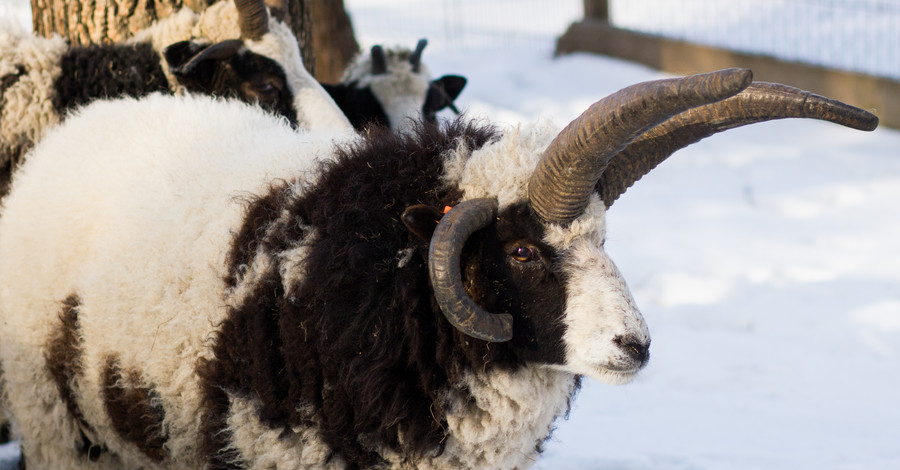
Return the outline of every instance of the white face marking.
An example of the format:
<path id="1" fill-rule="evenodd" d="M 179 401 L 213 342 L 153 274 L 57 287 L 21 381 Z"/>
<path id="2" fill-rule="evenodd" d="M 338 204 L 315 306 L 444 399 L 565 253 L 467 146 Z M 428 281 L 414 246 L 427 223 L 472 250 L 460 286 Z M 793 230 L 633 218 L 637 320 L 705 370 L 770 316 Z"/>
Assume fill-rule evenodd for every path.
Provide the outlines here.
<path id="1" fill-rule="evenodd" d="M 564 319 L 566 330 L 563 340 L 566 346 L 566 364 L 560 367 L 574 373 L 583 374 L 605 382 L 615 384 L 626 383 L 632 379 L 646 361 L 634 359 L 622 345 L 623 339 L 648 346 L 650 339 L 647 327 L 624 280 L 615 265 L 602 248 L 605 232 L 605 210 L 602 202 L 595 195 L 585 214 L 566 228 L 555 226 L 548 230 L 547 241 L 559 251 L 563 258 L 563 268 L 568 275 L 566 290 L 567 300 Z"/>

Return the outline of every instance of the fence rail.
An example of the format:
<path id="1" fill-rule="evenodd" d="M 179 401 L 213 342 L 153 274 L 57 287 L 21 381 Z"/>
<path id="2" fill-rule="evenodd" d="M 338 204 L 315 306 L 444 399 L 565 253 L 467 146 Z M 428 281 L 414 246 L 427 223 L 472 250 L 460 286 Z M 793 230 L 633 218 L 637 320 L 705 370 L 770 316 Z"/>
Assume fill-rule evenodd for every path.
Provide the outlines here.
<path id="1" fill-rule="evenodd" d="M 900 1 L 892 0 L 608 0 L 609 20 L 616 27 L 748 53 L 769 55 L 776 58 L 896 79 L 900 79 Z"/>

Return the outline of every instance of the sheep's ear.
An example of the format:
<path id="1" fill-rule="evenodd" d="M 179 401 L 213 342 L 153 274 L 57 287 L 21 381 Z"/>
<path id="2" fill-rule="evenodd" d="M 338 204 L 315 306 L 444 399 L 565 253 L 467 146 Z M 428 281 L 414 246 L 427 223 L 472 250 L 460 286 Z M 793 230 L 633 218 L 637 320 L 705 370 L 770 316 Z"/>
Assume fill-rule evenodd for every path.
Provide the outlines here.
<path id="1" fill-rule="evenodd" d="M 409 231 L 423 242 L 428 243 L 430 240 L 434 231 L 443 215 L 438 208 L 431 206 L 420 204 L 408 207 L 401 216 L 402 221 Z"/>
<path id="2" fill-rule="evenodd" d="M 203 78 L 211 78 L 213 70 L 211 66 L 212 62 L 234 57 L 243 46 L 243 40 L 227 40 L 211 45 L 189 41 L 184 41 L 170 45 L 164 50 L 164 56 L 172 72 L 177 76 L 187 76 L 202 81 Z"/>
<path id="3" fill-rule="evenodd" d="M 455 113 L 459 114 L 458 109 L 454 106 L 453 102 L 459 95 L 467 82 L 466 78 L 458 75 L 444 75 L 438 79 L 431 81 L 423 108 L 423 115 L 426 120 L 433 121 L 435 113 L 449 106 Z"/>

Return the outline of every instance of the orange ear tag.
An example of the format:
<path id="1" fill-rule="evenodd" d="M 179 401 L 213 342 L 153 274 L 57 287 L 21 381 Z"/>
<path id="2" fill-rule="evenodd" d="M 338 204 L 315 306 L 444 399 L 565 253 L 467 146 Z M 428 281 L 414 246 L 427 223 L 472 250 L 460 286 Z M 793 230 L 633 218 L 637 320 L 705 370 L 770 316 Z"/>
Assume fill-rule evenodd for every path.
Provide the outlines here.
<path id="1" fill-rule="evenodd" d="M 447 214 L 452 208 L 451 206 L 445 206 L 443 210 L 443 214 Z"/>

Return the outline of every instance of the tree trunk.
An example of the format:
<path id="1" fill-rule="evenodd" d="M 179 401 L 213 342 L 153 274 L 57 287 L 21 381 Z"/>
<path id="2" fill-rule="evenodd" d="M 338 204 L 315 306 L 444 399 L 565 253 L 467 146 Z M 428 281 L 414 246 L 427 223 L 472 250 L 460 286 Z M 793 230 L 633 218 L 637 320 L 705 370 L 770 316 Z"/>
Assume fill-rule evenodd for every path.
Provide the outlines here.
<path id="1" fill-rule="evenodd" d="M 359 50 L 350 19 L 345 9 L 343 0 L 312 0 L 313 48 L 316 59 L 315 76 L 318 81 L 325 83 L 338 83 L 343 71 Z"/>
<path id="2" fill-rule="evenodd" d="M 123 41 L 158 20 L 166 17 L 184 7 L 200 12 L 217 0 L 31 0 L 34 33 L 46 37 L 56 34 L 68 39 L 72 45 L 105 44 Z M 291 27 L 298 39 L 305 66 L 310 73 L 315 75 L 317 59 L 324 64 L 326 73 L 338 75 L 358 48 L 349 19 L 343 7 L 343 0 L 287 0 L 288 6 L 286 21 Z M 318 5 L 319 16 L 313 17 L 313 6 Z M 315 23 L 323 31 L 318 33 L 312 28 Z"/>

